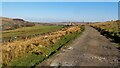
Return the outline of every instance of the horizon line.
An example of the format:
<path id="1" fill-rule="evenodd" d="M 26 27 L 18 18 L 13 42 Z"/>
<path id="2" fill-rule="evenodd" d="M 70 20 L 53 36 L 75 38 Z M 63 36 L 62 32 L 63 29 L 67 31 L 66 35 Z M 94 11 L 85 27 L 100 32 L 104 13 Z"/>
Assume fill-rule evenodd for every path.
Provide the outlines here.
<path id="1" fill-rule="evenodd" d="M 82 23 L 93 22 L 101 22 L 114 21 L 118 20 L 120 19 L 112 20 L 100 21 L 82 21 L 84 20 L 80 21 L 68 21 L 70 20 L 66 21 L 56 21 L 52 22 L 48 21 L 50 22 L 46 21 L 47 22 L 39 21 L 34 21 L 26 20 L 25 18 L 21 18 L 15 17 L 17 18 L 13 17 L 15 18 L 11 17 L 0 16 L 0 18 L 4 18 L 15 19 L 21 19 L 25 21 L 31 22 L 35 22 L 38 23 L 36 22 L 41 23 L 55 23 L 59 22 L 57 23 L 68 22 L 78 22 Z"/>

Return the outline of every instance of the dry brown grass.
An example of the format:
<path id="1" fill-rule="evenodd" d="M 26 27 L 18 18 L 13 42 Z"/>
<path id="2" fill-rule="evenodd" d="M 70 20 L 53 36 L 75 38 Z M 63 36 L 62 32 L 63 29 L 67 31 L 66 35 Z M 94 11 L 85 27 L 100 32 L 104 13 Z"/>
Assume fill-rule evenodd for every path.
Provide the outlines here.
<path id="1" fill-rule="evenodd" d="M 12 60 L 13 60 L 18 57 L 20 57 L 25 54 L 31 52 L 36 52 L 42 54 L 42 50 L 41 52 L 40 48 L 45 47 L 51 46 L 50 45 L 51 43 L 55 44 L 63 37 L 61 36 L 67 35 L 73 32 L 80 31 L 80 30 L 79 26 L 74 26 L 67 28 L 62 28 L 64 29 L 54 32 L 52 32 L 48 34 L 41 36 L 25 40 L 21 40 L 17 41 L 9 42 L 2 44 L 2 55 L 3 63 L 7 64 L 9 62 Z"/>

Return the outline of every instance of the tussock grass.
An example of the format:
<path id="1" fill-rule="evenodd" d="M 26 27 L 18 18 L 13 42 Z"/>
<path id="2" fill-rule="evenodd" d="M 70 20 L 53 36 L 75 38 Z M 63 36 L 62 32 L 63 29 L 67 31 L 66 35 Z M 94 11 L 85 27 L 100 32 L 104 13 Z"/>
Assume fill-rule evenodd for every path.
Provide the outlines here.
<path id="1" fill-rule="evenodd" d="M 90 25 L 99 31 L 102 35 L 106 36 L 106 38 L 108 38 L 113 39 L 110 41 L 120 44 L 120 40 L 119 42 L 120 38 L 120 20 L 116 20 L 118 21 L 111 21 L 107 22 L 99 23 L 90 24 Z"/>
<path id="2" fill-rule="evenodd" d="M 29 39 L 25 41 L 16 41 L 8 43 L 1 45 L 4 47 L 3 50 L 3 58 L 4 64 L 15 66 L 32 66 L 38 63 L 43 61 L 43 60 L 47 58 L 57 50 L 65 44 L 69 42 L 69 41 L 73 39 L 83 31 L 83 26 L 72 26 L 68 28 L 65 28 L 61 30 L 54 32 L 52 32 L 48 34 L 42 36 Z"/>

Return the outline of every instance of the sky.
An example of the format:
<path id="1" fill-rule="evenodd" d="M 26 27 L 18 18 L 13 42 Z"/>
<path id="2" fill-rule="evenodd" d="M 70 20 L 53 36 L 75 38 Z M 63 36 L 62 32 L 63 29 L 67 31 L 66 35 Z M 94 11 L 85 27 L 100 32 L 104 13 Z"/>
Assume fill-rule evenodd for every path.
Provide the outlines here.
<path id="1" fill-rule="evenodd" d="M 42 22 L 65 22 L 63 21 L 67 22 L 70 21 L 81 22 L 85 21 L 86 22 L 106 21 L 113 20 L 117 20 L 118 18 L 118 2 L 2 2 L 2 15 L 3 17 L 16 18 L 21 18 L 29 21 Z"/>
<path id="2" fill-rule="evenodd" d="M 3 2 L 118 2 L 120 0 L 0 0 Z"/>

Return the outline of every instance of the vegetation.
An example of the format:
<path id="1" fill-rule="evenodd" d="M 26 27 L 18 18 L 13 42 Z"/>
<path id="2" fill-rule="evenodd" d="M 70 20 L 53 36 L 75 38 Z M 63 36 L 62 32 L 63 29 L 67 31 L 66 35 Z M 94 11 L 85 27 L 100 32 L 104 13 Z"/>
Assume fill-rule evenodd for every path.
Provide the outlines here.
<path id="1" fill-rule="evenodd" d="M 37 37 L 25 40 L 25 41 L 22 40 L 10 42 L 5 43 L 1 46 L 3 47 L 2 51 L 3 53 L 2 52 L 3 56 L 2 54 L 3 61 L 3 64 L 7 65 L 18 66 L 33 66 L 38 63 L 42 61 L 47 58 L 54 53 L 54 52 L 65 44 L 69 42 L 69 41 L 73 39 L 82 32 L 84 28 L 82 27 L 84 26 L 72 26 L 70 27 L 61 29 L 61 30 L 54 32 L 50 32 L 52 33 L 47 34 Z"/>
<path id="2" fill-rule="evenodd" d="M 50 32 L 55 31 L 59 29 L 63 28 L 63 26 L 34 26 L 32 27 L 26 27 L 20 28 L 13 30 L 3 31 L 2 34 L 2 41 L 4 42 L 8 42 L 9 40 L 9 42 L 14 40 L 18 40 L 23 39 L 21 40 L 26 39 L 33 37 L 43 34 Z"/>
<path id="3" fill-rule="evenodd" d="M 116 20 L 118 21 L 110 21 L 102 23 L 99 23 L 89 24 L 100 32 L 100 33 L 108 38 L 110 38 L 114 40 L 115 41 L 113 42 L 120 43 L 119 39 L 120 41 L 120 20 Z"/>
<path id="4" fill-rule="evenodd" d="M 14 19 L 2 17 L 0 17 L 0 18 L 2 21 L 0 23 L 2 23 L 2 30 L 11 30 L 22 27 L 26 27 L 35 26 L 35 23 L 30 22 L 26 21 L 25 21 L 22 19 Z M 1 29 L 1 28 L 0 27 L 0 29 Z"/>

